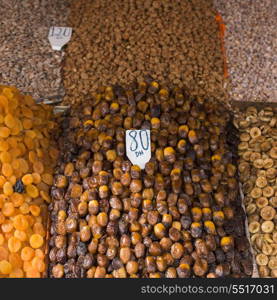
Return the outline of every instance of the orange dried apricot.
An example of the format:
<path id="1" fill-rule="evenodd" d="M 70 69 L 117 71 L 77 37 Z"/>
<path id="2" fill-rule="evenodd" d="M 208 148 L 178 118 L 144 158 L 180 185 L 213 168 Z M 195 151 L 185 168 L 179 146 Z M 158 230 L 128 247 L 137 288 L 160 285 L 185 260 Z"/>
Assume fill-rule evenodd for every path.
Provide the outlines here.
<path id="1" fill-rule="evenodd" d="M 12 231 L 14 227 L 13 226 L 13 222 L 10 220 L 6 220 L 2 223 L 1 228 L 4 233 L 8 233 Z"/>
<path id="2" fill-rule="evenodd" d="M 27 161 L 25 159 L 21 158 L 19 159 L 18 159 L 20 164 L 20 168 L 23 174 L 27 173 L 29 169 L 29 165 Z"/>
<path id="3" fill-rule="evenodd" d="M 4 244 L 5 240 L 5 239 L 2 233 L 0 233 L 0 246 L 2 246 Z"/>
<path id="4" fill-rule="evenodd" d="M 26 273 L 27 271 L 32 269 L 31 261 L 27 260 L 28 261 L 24 261 L 23 264 L 23 269 Z"/>
<path id="5" fill-rule="evenodd" d="M 9 137 L 7 140 L 8 143 L 11 148 L 17 148 L 17 143 L 18 141 L 16 137 Z"/>
<path id="6" fill-rule="evenodd" d="M 9 137 L 10 133 L 11 135 L 11 130 L 7 127 L 2 126 L 1 128 L 0 126 L 0 137 L 5 138 Z"/>
<path id="7" fill-rule="evenodd" d="M 13 193 L 10 197 L 10 199 L 12 202 L 15 208 L 16 207 L 20 207 L 24 202 L 24 198 L 22 194 L 18 193 Z"/>
<path id="8" fill-rule="evenodd" d="M 5 217 L 0 210 L 0 224 L 3 224 L 5 221 Z"/>
<path id="9" fill-rule="evenodd" d="M 15 229 L 22 231 L 25 231 L 29 226 L 28 220 L 27 220 L 26 216 L 25 216 L 22 214 L 18 214 L 18 215 L 14 217 L 13 221 L 13 225 Z"/>
<path id="10" fill-rule="evenodd" d="M 34 149 L 34 143 L 33 139 L 27 136 L 25 136 L 24 139 L 24 143 L 26 147 L 30 150 Z"/>
<path id="11" fill-rule="evenodd" d="M 22 177 L 22 181 L 24 185 L 29 185 L 33 183 L 33 178 L 32 174 L 27 174 Z"/>
<path id="12" fill-rule="evenodd" d="M 10 163 L 12 159 L 12 157 L 10 153 L 5 151 L 6 152 L 1 152 L 0 155 L 0 159 L 2 163 Z"/>
<path id="13" fill-rule="evenodd" d="M 39 216 L 40 215 L 40 211 L 41 211 L 40 207 L 36 205 L 30 205 L 30 211 L 33 216 Z"/>
<path id="14" fill-rule="evenodd" d="M 8 259 L 9 254 L 8 249 L 2 246 L 0 246 L 0 261 Z"/>
<path id="15" fill-rule="evenodd" d="M 33 183 L 36 184 L 37 184 L 41 183 L 41 175 L 38 173 L 32 173 L 33 179 Z"/>
<path id="16" fill-rule="evenodd" d="M 16 183 L 17 179 L 15 175 L 12 175 L 12 176 L 8 178 L 8 181 L 14 186 Z"/>
<path id="17" fill-rule="evenodd" d="M 14 206 L 12 202 L 7 202 L 5 203 L 4 203 L 2 208 L 2 212 L 4 216 L 9 217 L 13 215 L 15 211 L 15 210 Z"/>
<path id="18" fill-rule="evenodd" d="M 26 217 L 28 221 L 30 227 L 32 227 L 34 225 L 35 221 L 34 217 L 30 215 L 27 215 Z"/>
<path id="19" fill-rule="evenodd" d="M 9 275 L 10 278 L 22 278 L 24 277 L 24 273 L 22 269 L 18 268 L 14 268 L 16 269 L 13 269 L 11 273 Z"/>
<path id="20" fill-rule="evenodd" d="M 9 261 L 13 268 L 21 268 L 23 265 L 23 263 L 19 254 L 17 253 L 10 253 L 9 256 Z"/>
<path id="21" fill-rule="evenodd" d="M 33 163 L 37 160 L 37 156 L 35 152 L 34 151 L 30 151 L 29 154 L 29 160 L 32 164 Z"/>
<path id="22" fill-rule="evenodd" d="M 32 184 L 30 184 L 26 186 L 26 191 L 27 195 L 28 195 L 33 198 L 37 198 L 39 196 L 39 192 L 37 187 Z"/>
<path id="23" fill-rule="evenodd" d="M 42 162 L 38 161 L 36 161 L 33 165 L 33 169 L 35 173 L 37 173 L 42 174 L 44 170 L 44 167 Z"/>
<path id="24" fill-rule="evenodd" d="M 41 258 L 40 260 L 40 258 L 36 256 L 33 258 L 31 263 L 33 268 L 39 272 L 40 272 L 40 273 L 45 271 L 45 264 Z"/>
<path id="25" fill-rule="evenodd" d="M 27 203 L 23 203 L 19 208 L 20 212 L 25 215 L 29 213 L 29 205 Z"/>
<path id="26" fill-rule="evenodd" d="M 44 241 L 42 236 L 38 234 L 33 234 L 30 238 L 29 242 L 30 242 L 31 247 L 37 249 L 35 248 L 39 248 L 43 245 Z"/>
<path id="27" fill-rule="evenodd" d="M 32 140 L 36 138 L 37 136 L 35 131 L 33 130 L 26 130 L 25 133 L 26 137 L 28 137 L 32 139 Z"/>
<path id="28" fill-rule="evenodd" d="M 43 225 L 41 224 L 43 223 L 37 222 L 33 225 L 33 232 L 36 234 L 38 234 L 42 236 L 43 237 L 47 236 L 46 235 L 46 233 Z"/>
<path id="29" fill-rule="evenodd" d="M 12 269 L 12 265 L 6 260 L 2 260 L 1 262 L 0 260 L 0 273 L 5 274 L 6 274 L 6 275 L 11 273 Z"/>
<path id="30" fill-rule="evenodd" d="M 35 252 L 35 256 L 40 257 L 38 258 L 44 259 L 45 257 L 45 256 L 44 252 L 40 249 L 36 249 Z"/>
<path id="31" fill-rule="evenodd" d="M 4 121 L 5 125 L 9 128 L 10 128 L 10 129 L 15 127 L 17 124 L 16 120 L 13 116 L 13 115 L 9 113 L 5 116 Z"/>
<path id="32" fill-rule="evenodd" d="M 45 155 L 43 150 L 40 148 L 38 148 L 36 149 L 37 155 L 39 158 L 44 158 L 44 154 Z"/>
<path id="33" fill-rule="evenodd" d="M 2 170 L 1 170 L 3 175 L 6 177 L 9 177 L 13 175 L 13 169 L 11 165 L 12 164 L 7 163 L 3 163 L 2 166 Z"/>
<path id="34" fill-rule="evenodd" d="M 26 147 L 24 143 L 20 142 L 19 144 L 18 142 L 18 148 L 20 151 L 20 155 L 23 155 L 21 156 L 25 155 L 26 151 L 27 151 Z"/>
<path id="35" fill-rule="evenodd" d="M 1 189 L 6 181 L 6 178 L 2 175 L 0 175 L 0 187 Z"/>
<path id="36" fill-rule="evenodd" d="M 31 261 L 32 259 L 35 255 L 35 250 L 32 248 L 28 246 L 27 246 L 23 248 L 22 247 L 21 254 L 21 259 L 24 261 Z"/>
<path id="37" fill-rule="evenodd" d="M 27 240 L 27 235 L 25 231 L 15 230 L 14 233 L 14 237 L 16 237 L 18 239 L 22 242 L 28 241 Z"/>
<path id="38" fill-rule="evenodd" d="M 3 193 L 8 196 L 9 196 L 13 194 L 13 187 L 11 183 L 9 182 L 5 182 L 3 186 Z"/>
<path id="39" fill-rule="evenodd" d="M 48 203 L 52 202 L 51 201 L 51 199 L 49 195 L 46 191 L 40 191 L 40 196 Z"/>
<path id="40" fill-rule="evenodd" d="M 32 120 L 26 118 L 22 120 L 22 124 L 24 129 L 27 130 L 32 128 L 33 127 L 33 123 Z"/>
<path id="41" fill-rule="evenodd" d="M 46 138 L 42 138 L 44 139 L 40 139 L 39 141 L 42 148 L 47 149 L 48 149 L 49 145 L 49 140 Z"/>
<path id="42" fill-rule="evenodd" d="M 21 241 L 16 238 L 16 237 L 13 236 L 9 238 L 8 243 L 8 248 L 10 252 L 18 252 L 20 249 L 22 245 Z"/>
<path id="43" fill-rule="evenodd" d="M 21 150 L 17 148 L 13 148 L 9 150 L 9 152 L 13 160 L 12 163 L 12 167 L 13 165 L 13 164 L 21 154 Z M 15 168 L 14 166 L 13 169 L 16 169 L 20 167 Z"/>
<path id="44" fill-rule="evenodd" d="M 27 271 L 26 272 L 26 278 L 41 278 L 40 273 L 38 271 L 31 268 Z"/>
<path id="45" fill-rule="evenodd" d="M 31 109 L 25 106 L 22 106 L 21 109 L 22 113 L 24 117 L 32 119 L 34 117 L 33 112 Z"/>
<path id="46" fill-rule="evenodd" d="M 7 141 L 2 139 L 0 141 L 0 151 L 7 151 L 9 148 L 10 147 Z"/>

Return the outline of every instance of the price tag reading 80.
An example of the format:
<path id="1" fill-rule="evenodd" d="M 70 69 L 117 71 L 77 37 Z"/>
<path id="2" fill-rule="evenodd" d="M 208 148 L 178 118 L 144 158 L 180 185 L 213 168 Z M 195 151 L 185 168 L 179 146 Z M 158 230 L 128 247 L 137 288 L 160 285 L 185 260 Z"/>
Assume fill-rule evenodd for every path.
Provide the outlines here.
<path id="1" fill-rule="evenodd" d="M 58 27 L 52 26 L 54 27 L 50 27 L 48 38 L 50 42 L 52 49 L 57 50 L 61 50 L 62 47 L 67 43 L 68 43 L 71 37 L 72 33 L 72 28 L 70 27 Z"/>
<path id="2" fill-rule="evenodd" d="M 138 165 L 141 169 L 145 169 L 145 165 L 151 158 L 151 147 L 150 130 L 144 129 L 142 130 L 127 130 L 126 133 L 126 150 L 127 156 L 132 163 L 134 165 Z"/>

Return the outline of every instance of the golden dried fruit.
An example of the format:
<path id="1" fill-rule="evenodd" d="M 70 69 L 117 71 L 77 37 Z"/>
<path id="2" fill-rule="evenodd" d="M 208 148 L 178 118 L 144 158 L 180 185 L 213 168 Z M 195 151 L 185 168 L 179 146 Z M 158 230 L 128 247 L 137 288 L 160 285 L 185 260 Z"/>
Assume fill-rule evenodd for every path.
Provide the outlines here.
<path id="1" fill-rule="evenodd" d="M 272 254 L 271 253 L 273 252 L 273 250 L 270 244 L 266 243 L 264 243 L 262 247 L 262 253 L 268 256 Z"/>
<path id="2" fill-rule="evenodd" d="M 260 223 L 256 221 L 254 221 L 250 223 L 248 229 L 249 227 L 249 232 L 253 234 L 256 233 L 258 233 L 260 230 Z"/>
<path id="3" fill-rule="evenodd" d="M 256 261 L 259 266 L 266 266 L 268 263 L 268 258 L 265 254 L 261 253 L 256 256 Z"/>
<path id="4" fill-rule="evenodd" d="M 252 198 L 257 199 L 255 198 L 260 198 L 262 195 L 263 194 L 263 190 L 260 188 L 258 187 L 256 187 L 252 189 L 251 193 L 250 193 Z"/>
<path id="5" fill-rule="evenodd" d="M 261 225 L 261 230 L 265 233 L 271 233 L 274 229 L 274 223 L 271 221 L 264 221 Z"/>
<path id="6" fill-rule="evenodd" d="M 268 267 L 272 270 L 276 270 L 277 268 L 277 257 L 271 257 L 268 263 Z"/>
<path id="7" fill-rule="evenodd" d="M 248 133 L 244 132 L 245 133 L 241 133 L 240 136 L 240 140 L 243 142 L 248 142 L 250 139 L 250 135 Z"/>
<path id="8" fill-rule="evenodd" d="M 262 208 L 268 205 L 268 199 L 265 197 L 261 197 L 257 199 L 256 198 L 256 203 L 257 207 L 261 209 Z"/>
<path id="9" fill-rule="evenodd" d="M 256 186 L 260 188 L 264 188 L 263 187 L 267 186 L 268 182 L 267 184 L 267 180 L 266 177 L 261 176 L 257 178 L 256 182 Z"/>
<path id="10" fill-rule="evenodd" d="M 272 167 L 273 167 L 274 163 L 274 162 L 271 158 L 267 158 L 265 159 L 264 159 L 263 163 L 263 167 L 266 169 L 268 169 Z"/>
<path id="11" fill-rule="evenodd" d="M 264 160 L 260 158 L 259 158 L 255 160 L 254 160 L 253 164 L 255 168 L 260 169 L 264 167 Z"/>
<path id="12" fill-rule="evenodd" d="M 274 159 L 277 159 L 277 147 L 275 146 L 274 148 L 273 146 L 269 152 L 270 157 Z"/>
<path id="13" fill-rule="evenodd" d="M 261 130 L 257 127 L 253 127 L 252 129 L 251 127 L 249 134 L 250 132 L 250 136 L 254 139 L 260 136 L 261 136 Z"/>
<path id="14" fill-rule="evenodd" d="M 269 198 L 273 196 L 274 194 L 274 189 L 270 186 L 266 186 L 268 187 L 265 187 L 262 191 L 263 196 Z"/>

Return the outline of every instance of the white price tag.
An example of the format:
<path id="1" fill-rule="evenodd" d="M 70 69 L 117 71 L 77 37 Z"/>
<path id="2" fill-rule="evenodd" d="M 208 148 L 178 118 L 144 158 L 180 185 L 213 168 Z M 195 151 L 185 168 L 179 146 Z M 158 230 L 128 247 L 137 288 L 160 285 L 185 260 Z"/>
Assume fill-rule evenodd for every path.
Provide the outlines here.
<path id="1" fill-rule="evenodd" d="M 48 38 L 50 43 L 53 50 L 57 50 L 60 51 L 65 44 L 68 43 L 71 37 L 72 33 L 72 28 L 70 27 L 58 27 L 52 26 L 49 31 Z"/>
<path id="2" fill-rule="evenodd" d="M 141 169 L 145 169 L 145 165 L 151 158 L 151 147 L 150 130 L 144 129 L 142 130 L 127 130 L 126 133 L 126 150 L 127 156 L 132 163 L 134 165 L 138 165 Z"/>

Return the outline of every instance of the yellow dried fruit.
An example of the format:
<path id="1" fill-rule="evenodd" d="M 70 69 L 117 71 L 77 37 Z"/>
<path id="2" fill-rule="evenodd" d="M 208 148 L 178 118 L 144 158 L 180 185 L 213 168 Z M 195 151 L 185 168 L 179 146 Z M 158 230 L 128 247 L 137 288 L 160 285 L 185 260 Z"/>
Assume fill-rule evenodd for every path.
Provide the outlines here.
<path id="1" fill-rule="evenodd" d="M 0 127 L 0 136 L 1 138 L 5 138 L 9 137 L 10 133 L 11 135 L 11 130 L 7 127 Z"/>
<path id="2" fill-rule="evenodd" d="M 32 174 L 27 174 L 22 177 L 22 181 L 24 185 L 29 185 L 33 183 L 33 178 Z"/>
<path id="3" fill-rule="evenodd" d="M 33 198 L 37 198 L 39 196 L 39 192 L 37 187 L 32 184 L 30 184 L 26 186 L 26 192 L 29 196 Z"/>
<path id="4" fill-rule="evenodd" d="M 43 237 L 39 234 L 34 234 L 30 237 L 30 241 L 29 241 L 32 248 L 36 249 L 41 247 L 42 246 L 44 242 Z"/>
<path id="5" fill-rule="evenodd" d="M 266 206 L 262 208 L 260 214 L 263 219 L 269 221 L 267 220 L 271 220 L 275 217 L 276 213 L 275 209 L 273 207 L 269 206 Z"/>

